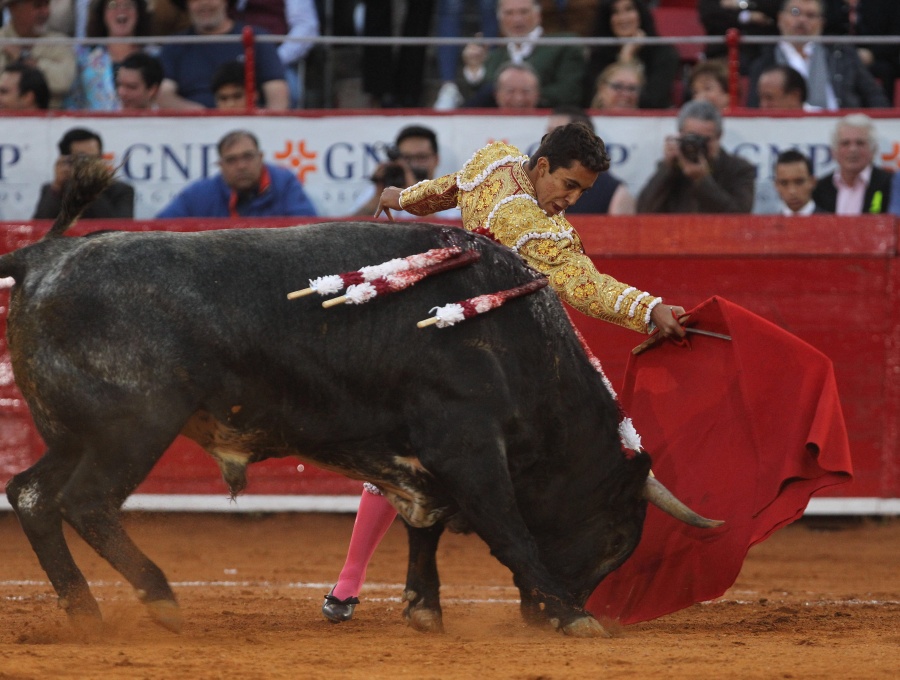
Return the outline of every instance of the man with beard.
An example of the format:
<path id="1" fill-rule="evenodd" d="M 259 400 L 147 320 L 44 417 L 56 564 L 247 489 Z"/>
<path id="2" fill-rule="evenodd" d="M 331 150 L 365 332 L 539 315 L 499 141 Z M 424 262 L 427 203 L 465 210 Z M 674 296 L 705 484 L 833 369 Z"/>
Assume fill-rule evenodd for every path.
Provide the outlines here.
<path id="1" fill-rule="evenodd" d="M 305 193 L 300 182 L 290 171 L 275 165 L 264 163 L 257 138 L 246 129 L 228 132 L 217 145 L 221 174 L 194 182 L 173 199 L 171 203 L 158 214 L 158 218 L 203 217 L 312 216 L 316 214 L 315 208 Z"/>
<path id="2" fill-rule="evenodd" d="M 63 34 L 47 30 L 46 26 L 50 16 L 49 0 L 0 0 L 0 11 L 8 8 L 10 21 L 7 25 L 0 27 L 0 44 L 7 39 L 35 39 L 32 44 L 4 44 L 0 50 L 0 71 L 8 65 L 17 62 L 39 69 L 43 74 L 50 89 L 51 97 L 51 108 L 60 108 L 61 101 L 68 94 L 76 74 L 76 64 L 74 52 L 69 45 L 49 44 L 40 38 L 57 37 L 65 37 Z"/>

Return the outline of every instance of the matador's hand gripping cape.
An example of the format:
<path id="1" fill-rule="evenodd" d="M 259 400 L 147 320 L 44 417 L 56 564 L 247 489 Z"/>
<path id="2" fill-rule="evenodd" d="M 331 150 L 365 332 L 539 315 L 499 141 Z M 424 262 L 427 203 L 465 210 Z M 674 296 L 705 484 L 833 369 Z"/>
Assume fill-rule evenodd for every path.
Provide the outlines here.
<path id="1" fill-rule="evenodd" d="M 651 331 L 650 312 L 661 299 L 600 273 L 585 254 L 579 237 L 564 215 L 549 216 L 538 204 L 535 191 L 523 166 L 529 158 L 514 147 L 499 141 L 478 150 L 460 171 L 432 180 L 426 180 L 404 190 L 399 198 L 403 210 L 422 216 L 459 206 L 465 229 L 486 235 L 518 252 L 530 265 L 548 277 L 551 286 L 566 303 L 585 314 L 641 332 Z"/>

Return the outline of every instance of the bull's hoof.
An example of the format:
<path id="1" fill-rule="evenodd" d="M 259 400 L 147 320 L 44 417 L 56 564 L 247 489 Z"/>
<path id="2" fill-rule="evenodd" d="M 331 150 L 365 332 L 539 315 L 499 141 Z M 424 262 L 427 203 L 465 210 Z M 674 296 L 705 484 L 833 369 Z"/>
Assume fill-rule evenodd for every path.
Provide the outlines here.
<path id="1" fill-rule="evenodd" d="M 420 632 L 431 633 L 444 633 L 444 629 L 442 621 L 442 615 L 440 611 L 410 605 L 404 612 L 405 617 L 409 625 L 416 630 Z"/>
<path id="2" fill-rule="evenodd" d="M 95 600 L 91 597 L 84 597 L 73 599 L 63 597 L 58 599 L 58 604 L 66 613 L 70 626 L 77 632 L 88 635 L 94 635 L 102 632 L 103 622 L 100 610 Z"/>
<path id="3" fill-rule="evenodd" d="M 583 616 L 575 619 L 568 624 L 562 627 L 562 632 L 568 636 L 586 638 L 609 638 L 613 636 L 594 618 L 589 616 Z"/>
<path id="4" fill-rule="evenodd" d="M 77 611 L 67 611 L 67 617 L 70 625 L 74 631 L 89 638 L 101 635 L 104 629 L 104 622 L 99 614 Z"/>
<path id="5" fill-rule="evenodd" d="M 145 603 L 151 617 L 154 621 L 170 631 L 176 633 L 180 633 L 183 625 L 183 621 L 178 604 L 172 600 L 159 600 Z"/>

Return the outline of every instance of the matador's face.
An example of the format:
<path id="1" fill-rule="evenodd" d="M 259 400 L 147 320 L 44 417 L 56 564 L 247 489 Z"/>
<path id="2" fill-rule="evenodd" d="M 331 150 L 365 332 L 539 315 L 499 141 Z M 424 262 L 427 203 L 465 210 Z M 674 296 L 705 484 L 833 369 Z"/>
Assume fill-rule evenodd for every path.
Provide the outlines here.
<path id="1" fill-rule="evenodd" d="M 540 157 L 535 167 L 530 175 L 535 189 L 538 204 L 548 215 L 552 216 L 564 211 L 576 202 L 587 189 L 591 187 L 596 180 L 599 173 L 591 171 L 577 161 L 573 162 L 570 168 L 558 167 L 551 173 L 549 169 L 549 162 L 546 157 Z"/>

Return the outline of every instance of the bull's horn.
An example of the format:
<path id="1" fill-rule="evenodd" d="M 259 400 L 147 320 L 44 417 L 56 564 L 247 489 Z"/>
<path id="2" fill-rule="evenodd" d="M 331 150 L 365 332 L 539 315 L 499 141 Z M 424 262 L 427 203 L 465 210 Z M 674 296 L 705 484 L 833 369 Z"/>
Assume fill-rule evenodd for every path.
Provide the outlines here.
<path id="1" fill-rule="evenodd" d="M 700 528 L 713 528 L 723 525 L 724 521 L 704 518 L 689 508 L 678 499 L 653 476 L 649 476 L 646 481 L 643 495 L 646 500 L 673 517 L 692 526 Z"/>

